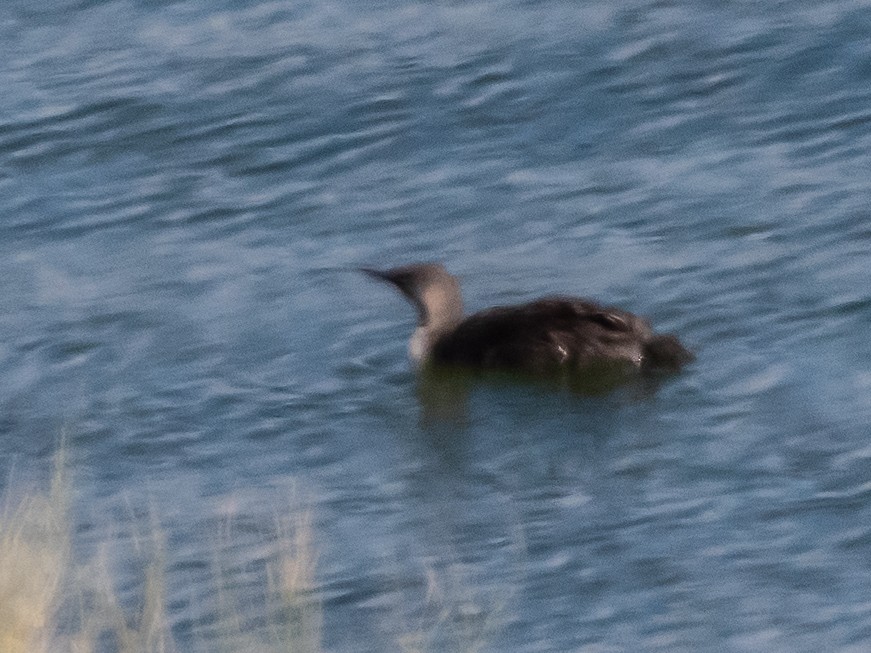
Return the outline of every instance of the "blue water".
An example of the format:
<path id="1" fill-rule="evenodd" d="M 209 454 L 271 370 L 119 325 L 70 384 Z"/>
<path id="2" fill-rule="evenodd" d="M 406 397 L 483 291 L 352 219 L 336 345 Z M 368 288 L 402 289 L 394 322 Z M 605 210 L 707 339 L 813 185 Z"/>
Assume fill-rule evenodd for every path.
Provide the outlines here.
<path id="1" fill-rule="evenodd" d="M 4 1 L 0 10 L 0 486 L 46 477 L 62 433 L 70 460 L 77 553 L 85 561 L 104 545 L 114 551 L 122 601 L 135 607 L 141 590 L 126 540 L 155 514 L 166 536 L 168 614 L 180 650 L 207 649 L 215 612 L 210 565 L 221 520 L 236 523 L 238 539 L 226 543 L 233 584 L 253 592 L 264 584 L 263 564 L 275 553 L 266 534 L 294 498 L 313 510 L 326 651 L 397 650 L 407 633 L 426 632 L 439 650 L 534 651 L 867 651 L 871 646 L 871 65 L 871 5 L 851 1 L 742 3 L 473 0 L 463 2 Z M 699 359 L 655 394 L 578 398 L 533 387 L 476 387 L 464 424 L 422 426 L 405 344 L 415 319 L 400 296 L 349 269 L 438 259 L 460 278 L 471 310 L 557 292 L 594 297 L 648 316 L 659 329 L 677 332 Z"/>

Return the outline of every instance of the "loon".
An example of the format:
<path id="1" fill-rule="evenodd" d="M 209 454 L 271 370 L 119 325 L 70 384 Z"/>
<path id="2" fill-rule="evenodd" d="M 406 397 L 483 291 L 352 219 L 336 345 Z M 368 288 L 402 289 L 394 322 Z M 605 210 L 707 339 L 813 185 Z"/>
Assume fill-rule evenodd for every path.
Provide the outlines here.
<path id="1" fill-rule="evenodd" d="M 603 306 L 591 300 L 567 296 L 549 296 L 524 304 L 494 307 L 465 317 L 459 281 L 439 263 L 419 263 L 386 269 L 360 268 L 361 272 L 395 286 L 417 310 L 418 323 L 409 343 L 409 355 L 418 367 L 436 366 L 488 372 L 503 372 L 546 379 L 582 377 L 591 370 L 616 369 L 622 373 L 676 372 L 695 358 L 673 334 L 655 334 L 646 319 L 617 308 Z"/>

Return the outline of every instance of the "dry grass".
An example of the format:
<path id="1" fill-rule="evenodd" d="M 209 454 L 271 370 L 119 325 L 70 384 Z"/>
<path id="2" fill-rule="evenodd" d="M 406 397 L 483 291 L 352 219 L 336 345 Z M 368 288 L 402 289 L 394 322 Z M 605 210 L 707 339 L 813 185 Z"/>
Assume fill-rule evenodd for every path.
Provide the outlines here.
<path id="1" fill-rule="evenodd" d="M 314 594 L 317 556 L 315 547 L 311 512 L 306 510 L 291 512 L 292 516 L 277 521 L 275 531 L 279 553 L 266 567 L 267 582 L 264 603 L 256 606 L 257 611 L 270 616 L 269 627 L 263 632 L 250 632 L 246 625 L 245 613 L 251 610 L 242 610 L 227 583 L 229 575 L 218 558 L 214 563 L 220 617 L 218 649 L 229 652 L 248 651 L 260 653 L 320 653 L 321 646 L 322 609 Z M 228 522 L 223 537 L 228 538 L 232 527 Z"/>
<path id="2" fill-rule="evenodd" d="M 143 564 L 143 586 L 141 607 L 134 611 L 124 609 L 118 599 L 108 561 L 108 552 L 104 549 L 93 560 L 77 569 L 74 589 L 79 599 L 79 632 L 68 638 L 68 647 L 71 653 L 92 653 L 97 650 L 97 641 L 108 632 L 114 639 L 118 653 L 174 653 L 176 649 L 170 630 L 165 601 L 165 554 L 163 533 L 158 526 L 153 525 L 150 537 L 149 552 L 139 551 Z"/>
<path id="3" fill-rule="evenodd" d="M 108 640 L 119 653 L 175 653 L 178 649 L 172 635 L 165 597 L 166 548 L 164 534 L 154 517 L 146 537 L 134 538 L 134 553 L 142 562 L 142 583 L 140 607 L 133 609 L 121 605 L 115 588 L 109 553 L 105 548 L 91 560 L 78 565 L 72 555 L 69 512 L 70 484 L 65 472 L 63 451 L 57 457 L 49 493 L 31 492 L 14 502 L 7 494 L 0 517 L 0 653 L 90 653 L 105 649 Z M 219 642 L 202 642 L 199 650 L 250 651 L 254 653 L 290 652 L 317 653 L 321 650 L 321 607 L 314 594 L 316 557 L 311 512 L 299 511 L 277 524 L 275 536 L 278 555 L 267 567 L 266 605 L 262 606 L 270 617 L 269 628 L 250 631 L 229 596 L 228 583 L 218 570 L 215 580 L 222 637 Z"/>
<path id="4" fill-rule="evenodd" d="M 322 615 L 320 608 L 311 598 L 315 589 L 314 571 L 316 567 L 317 557 L 313 539 L 312 514 L 307 511 L 300 514 L 294 524 L 287 521 L 279 524 L 281 551 L 276 564 L 269 569 L 270 593 L 278 602 L 281 610 L 284 614 L 283 627 L 275 639 L 280 643 L 282 650 L 314 653 L 320 650 Z"/>
<path id="5" fill-rule="evenodd" d="M 142 534 L 135 534 L 120 554 L 126 560 L 140 560 L 139 606 L 130 608 L 118 599 L 109 548 L 111 537 L 91 560 L 79 564 L 72 555 L 69 509 L 70 485 L 61 450 L 56 459 L 54 473 L 48 493 L 29 492 L 16 502 L 7 497 L 0 513 L 0 653 L 93 653 L 109 649 L 121 653 L 176 653 L 179 649 L 173 637 L 166 599 L 166 539 L 155 515 Z M 266 582 L 260 594 L 264 601 L 253 600 L 250 586 L 243 599 L 233 573 L 221 561 L 221 551 L 232 550 L 234 542 L 232 519 L 227 520 L 215 538 L 214 583 L 213 595 L 215 623 L 194 633 L 194 650 L 263 653 L 321 653 L 322 607 L 316 595 L 317 555 L 311 511 L 294 509 L 276 522 L 269 547 L 275 552 L 265 567 Z M 490 647 L 504 620 L 505 594 L 495 600 L 474 582 L 470 570 L 455 564 L 437 570 L 428 566 L 426 591 L 415 623 L 388 636 L 393 642 L 384 648 L 411 653 L 450 651 L 477 653 Z"/>
<path id="6" fill-rule="evenodd" d="M 68 488 L 64 474 L 64 463 L 62 453 L 56 457 L 55 470 L 49 494 L 32 493 L 16 502 L 6 498 L 0 518 L 0 651 L 7 653 L 38 653 L 48 650 L 61 596 L 62 583 L 70 563 L 70 543 L 67 509 Z"/>
<path id="7" fill-rule="evenodd" d="M 460 653 L 478 653 L 491 647 L 493 639 L 502 623 L 504 600 L 488 600 L 484 593 L 477 591 L 463 566 L 455 564 L 437 573 L 432 567 L 426 570 L 427 586 L 424 607 L 426 613 L 415 627 L 408 628 L 395 640 L 401 653 L 428 653 L 432 651 L 448 651 Z"/>

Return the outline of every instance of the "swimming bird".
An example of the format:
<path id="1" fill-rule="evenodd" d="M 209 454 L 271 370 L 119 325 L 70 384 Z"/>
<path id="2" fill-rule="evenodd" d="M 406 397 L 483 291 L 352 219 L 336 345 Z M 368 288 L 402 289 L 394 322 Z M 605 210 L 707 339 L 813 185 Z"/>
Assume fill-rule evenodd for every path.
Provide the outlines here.
<path id="1" fill-rule="evenodd" d="M 620 309 L 601 305 L 588 299 L 566 296 L 549 296 L 524 304 L 494 307 L 465 317 L 459 281 L 439 263 L 419 263 L 384 270 L 361 268 L 362 272 L 395 286 L 417 310 L 418 323 L 409 343 L 409 356 L 420 367 L 433 366 L 508 373 L 547 379 L 581 379 L 592 370 L 618 370 L 622 373 L 676 371 L 695 357 L 671 334 L 655 334 L 646 319 Z"/>

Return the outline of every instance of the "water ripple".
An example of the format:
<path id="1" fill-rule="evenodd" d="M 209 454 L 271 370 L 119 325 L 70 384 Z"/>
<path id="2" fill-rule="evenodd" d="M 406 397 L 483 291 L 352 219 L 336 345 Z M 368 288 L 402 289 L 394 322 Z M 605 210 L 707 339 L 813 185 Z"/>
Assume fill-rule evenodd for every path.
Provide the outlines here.
<path id="1" fill-rule="evenodd" d="M 311 488 L 320 554 L 316 574 L 325 614 L 324 648 L 337 651 L 388 648 L 410 630 L 434 633 L 434 649 L 448 649 L 453 632 L 475 632 L 480 650 L 863 650 L 871 632 L 866 424 L 871 416 L 867 182 L 871 139 L 869 13 L 854 3 L 697 6 L 684 2 L 579 3 L 481 0 L 459 3 L 116 2 L 5 3 L 0 11 L 0 459 L 17 468 L 44 463 L 62 427 L 75 461 L 79 543 L 88 553 L 115 542 L 132 549 L 135 532 L 118 524 L 158 506 L 167 532 L 167 617 L 184 650 L 211 646 L 195 639 L 220 616 L 210 599 L 211 528 L 233 521 L 226 560 L 246 599 L 256 595 L 274 551 L 265 539 L 292 478 Z M 657 328 L 678 333 L 698 354 L 696 363 L 653 393 L 626 393 L 593 401 L 528 388 L 475 386 L 467 399 L 465 422 L 442 428 L 423 426 L 405 346 L 416 317 L 401 297 L 355 273 L 356 266 L 397 264 L 439 259 L 460 276 L 469 310 L 560 292 L 590 296 L 646 314 Z M 137 573 L 127 562 L 118 570 L 123 605 L 137 605 Z"/>

